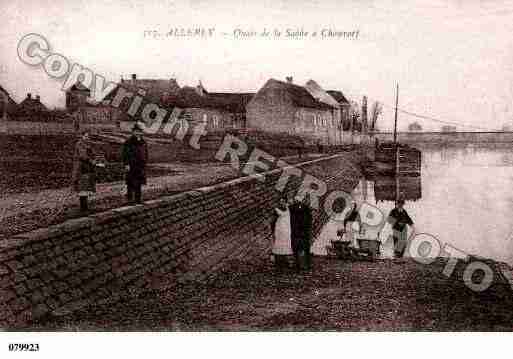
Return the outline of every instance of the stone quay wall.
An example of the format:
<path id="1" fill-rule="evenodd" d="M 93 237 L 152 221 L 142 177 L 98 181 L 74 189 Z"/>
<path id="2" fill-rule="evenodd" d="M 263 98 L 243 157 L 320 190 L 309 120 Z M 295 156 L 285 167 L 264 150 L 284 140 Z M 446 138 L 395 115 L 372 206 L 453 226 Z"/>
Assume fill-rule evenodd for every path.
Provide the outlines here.
<path id="1" fill-rule="evenodd" d="M 124 296 L 133 295 L 149 289 L 176 288 L 183 284 L 213 280 L 218 273 L 242 262 L 252 263 L 256 260 L 270 257 L 269 244 L 272 237 L 270 222 L 271 214 L 279 199 L 285 192 L 294 195 L 303 182 L 301 178 L 292 175 L 282 193 L 275 188 L 282 173 L 280 168 L 258 175 L 243 177 L 227 182 L 149 201 L 141 205 L 123 207 L 69 221 L 16 236 L 0 242 L 0 327 L 6 329 L 27 327 L 48 315 L 61 315 L 85 306 L 119 300 Z M 351 191 L 358 183 L 360 172 L 350 153 L 343 153 L 299 164 L 295 167 L 326 182 L 329 191 L 336 190 Z M 314 234 L 318 233 L 329 217 L 322 208 L 323 195 L 320 209 L 314 211 Z"/>

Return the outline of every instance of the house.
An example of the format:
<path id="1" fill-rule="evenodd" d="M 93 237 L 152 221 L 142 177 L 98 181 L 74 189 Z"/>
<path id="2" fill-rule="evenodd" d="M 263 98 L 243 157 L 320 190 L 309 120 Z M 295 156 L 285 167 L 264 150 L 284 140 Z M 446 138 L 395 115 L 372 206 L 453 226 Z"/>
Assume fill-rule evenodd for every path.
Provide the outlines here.
<path id="1" fill-rule="evenodd" d="M 210 92 L 208 96 L 231 115 L 232 119 L 231 123 L 233 128 L 239 129 L 243 129 L 247 127 L 246 108 L 247 105 L 251 100 L 255 93 L 214 93 Z"/>
<path id="2" fill-rule="evenodd" d="M 109 106 L 104 105 L 102 102 L 98 103 L 92 102 L 91 93 L 90 89 L 80 82 L 78 82 L 66 90 L 66 110 L 72 117 L 76 123 L 75 125 L 78 129 L 80 123 L 95 124 L 109 124 L 114 123 L 113 118 L 113 109 Z"/>
<path id="3" fill-rule="evenodd" d="M 340 144 L 342 140 L 341 107 L 339 102 L 326 91 L 316 82 L 313 80 L 309 80 L 305 85 L 305 87 L 315 99 L 319 101 L 329 105 L 333 108 L 332 113 L 332 122 L 328 124 L 330 128 L 328 132 L 328 144 Z"/>
<path id="4" fill-rule="evenodd" d="M 39 95 L 33 97 L 31 93 L 27 93 L 27 95 L 25 99 L 19 103 L 15 112 L 12 116 L 12 119 L 18 121 L 27 121 L 46 122 L 51 118 L 50 112 L 46 106 L 42 103 Z"/>
<path id="5" fill-rule="evenodd" d="M 341 115 L 341 121 L 344 129 L 346 126 L 349 127 L 350 116 L 350 112 L 351 104 L 343 94 L 341 91 L 335 90 L 328 90 L 327 93 L 339 103 Z"/>
<path id="6" fill-rule="evenodd" d="M 79 108 L 87 105 L 91 93 L 90 89 L 85 86 L 80 82 L 78 82 L 66 90 L 66 108 L 69 112 L 73 112 Z"/>
<path id="7" fill-rule="evenodd" d="M 0 85 L 0 120 L 6 120 L 10 118 L 16 111 L 17 110 L 17 106 L 16 102 L 12 99 L 9 93 Z"/>
<path id="8" fill-rule="evenodd" d="M 163 103 L 173 97 L 175 97 L 177 92 L 180 88 L 175 79 L 139 79 L 136 74 L 132 74 L 130 79 L 121 79 L 117 86 L 103 99 L 102 104 L 108 104 L 110 107 L 110 117 L 112 122 L 119 125 L 123 122 L 133 122 L 140 119 L 140 108 L 144 107 L 144 104 L 153 103 L 163 106 Z M 129 109 L 136 96 L 142 96 L 143 100 L 139 109 L 133 116 L 129 113 Z M 128 98 L 124 98 L 116 107 L 112 106 L 112 102 L 122 90 L 131 94 Z"/>
<path id="9" fill-rule="evenodd" d="M 181 109 L 180 118 L 187 120 L 190 126 L 204 122 L 208 131 L 213 131 L 244 127 L 246 122 L 246 105 L 254 94 L 248 93 L 209 93 L 200 81 L 196 87 L 186 86 L 180 87 L 175 79 L 138 79 L 134 73 L 130 80 L 122 80 L 118 87 L 109 94 L 105 99 L 112 100 L 119 89 L 123 88 L 135 94 L 142 93 L 146 102 L 156 103 L 170 112 L 175 108 Z M 130 102 L 126 100 L 115 113 L 113 121 L 135 121 L 140 113 L 130 116 L 127 112 Z"/>
<path id="10" fill-rule="evenodd" d="M 177 93 L 163 101 L 164 105 L 169 108 L 178 108 L 182 110 L 181 116 L 189 122 L 189 126 L 201 123 L 205 124 L 206 131 L 216 131 L 234 127 L 234 118 L 227 105 L 222 102 L 220 97 L 214 97 L 209 94 L 200 82 L 196 87 L 185 86 L 179 89 Z"/>
<path id="11" fill-rule="evenodd" d="M 307 144 L 314 144 L 320 141 L 325 144 L 330 144 L 330 131 L 334 130 L 335 112 L 337 107 L 316 99 L 305 87 L 294 84 L 292 78 L 288 77 L 286 82 L 273 79 L 267 81 L 246 106 L 248 127 L 273 132 L 282 132 L 301 136 Z"/>

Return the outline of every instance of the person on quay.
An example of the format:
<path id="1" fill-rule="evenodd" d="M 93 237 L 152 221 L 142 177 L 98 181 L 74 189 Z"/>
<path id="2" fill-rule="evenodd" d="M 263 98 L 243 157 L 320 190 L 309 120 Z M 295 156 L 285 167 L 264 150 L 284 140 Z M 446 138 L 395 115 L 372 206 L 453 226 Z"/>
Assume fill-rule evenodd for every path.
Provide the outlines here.
<path id="1" fill-rule="evenodd" d="M 288 267 L 288 258 L 293 254 L 291 242 L 291 225 L 290 212 L 286 198 L 280 198 L 277 208 L 274 209 L 273 234 L 272 253 L 274 257 L 274 263 L 277 271 L 282 271 Z"/>
<path id="2" fill-rule="evenodd" d="M 143 137 L 143 129 L 137 124 L 135 124 L 132 130 L 132 134 L 123 145 L 122 156 L 123 164 L 125 165 L 127 190 L 127 197 L 129 204 L 137 203 L 138 204 L 142 203 L 142 186 L 146 184 L 146 175 L 145 170 L 148 159 L 148 151 L 147 144 Z"/>
<path id="3" fill-rule="evenodd" d="M 358 223 L 358 229 L 361 234 L 363 229 L 361 218 L 357 208 L 357 203 L 353 202 L 351 210 L 349 211 L 344 219 L 343 224 L 345 233 L 347 233 L 348 238 L 351 243 L 351 246 L 358 248 L 357 240 L 355 235 L 353 226 L 355 222 Z"/>
<path id="4" fill-rule="evenodd" d="M 96 191 L 96 176 L 94 155 L 89 138 L 88 132 L 84 132 L 76 143 L 74 151 L 72 176 L 73 188 L 74 192 L 78 193 L 81 212 L 85 213 L 90 209 L 88 204 L 90 197 L 91 199 Z"/>
<path id="5" fill-rule="evenodd" d="M 408 214 L 404 207 L 405 202 L 403 199 L 399 199 L 396 203 L 396 207 L 391 211 L 387 219 L 388 223 L 390 223 L 392 227 L 393 232 L 394 252 L 395 257 L 399 258 L 403 257 L 407 244 L 408 233 L 407 226 L 410 226 L 411 230 L 414 231 L 414 224 L 411 218 Z"/>
<path id="6" fill-rule="evenodd" d="M 301 254 L 304 258 L 305 269 L 310 270 L 312 265 L 312 253 L 311 255 L 313 221 L 312 210 L 306 195 L 302 202 L 297 199 L 290 205 L 291 231 L 291 238 L 292 248 L 294 256 L 296 269 L 298 272 L 301 268 Z"/>

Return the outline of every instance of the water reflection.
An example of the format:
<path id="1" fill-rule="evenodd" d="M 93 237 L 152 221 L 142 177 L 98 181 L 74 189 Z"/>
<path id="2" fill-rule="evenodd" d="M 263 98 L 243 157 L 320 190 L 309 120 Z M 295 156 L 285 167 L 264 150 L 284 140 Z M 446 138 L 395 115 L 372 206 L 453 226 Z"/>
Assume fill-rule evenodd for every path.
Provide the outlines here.
<path id="1" fill-rule="evenodd" d="M 371 179 L 363 179 L 352 194 L 359 204 L 366 203 L 376 206 L 385 217 L 394 206 L 394 200 L 399 192 L 406 200 L 405 208 L 413 219 L 418 233 L 429 233 L 438 239 L 442 245 L 447 244 L 467 253 L 495 259 L 513 264 L 513 190 L 513 150 L 506 148 L 485 148 L 473 146 L 452 147 L 423 149 L 422 177 L 406 177 L 400 178 L 382 177 Z M 324 247 L 329 243 L 329 239 L 336 239 L 336 231 L 341 225 L 331 221 L 322 232 L 314 249 L 317 254 L 325 253 Z M 381 232 L 373 232 L 369 229 L 369 235 L 386 241 L 389 226 L 385 225 Z M 391 255 L 390 250 L 385 248 L 385 256 Z"/>
<path id="2" fill-rule="evenodd" d="M 394 201 L 399 198 L 401 198 L 407 201 L 416 201 L 420 199 L 422 195 L 421 190 L 421 176 L 397 176 L 395 177 L 378 177 L 374 179 L 374 193 L 375 201 Z M 365 179 L 361 181 L 366 181 Z"/>

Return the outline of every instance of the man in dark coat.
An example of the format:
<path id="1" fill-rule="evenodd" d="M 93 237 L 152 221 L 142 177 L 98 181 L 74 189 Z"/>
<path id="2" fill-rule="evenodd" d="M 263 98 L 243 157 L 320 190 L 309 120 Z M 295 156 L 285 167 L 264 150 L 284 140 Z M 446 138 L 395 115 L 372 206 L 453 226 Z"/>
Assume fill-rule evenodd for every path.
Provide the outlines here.
<path id="1" fill-rule="evenodd" d="M 123 144 L 122 159 L 127 172 L 126 176 L 127 192 L 128 203 L 134 204 L 134 195 L 135 197 L 135 203 L 142 203 L 142 191 L 141 187 L 146 184 L 145 166 L 148 161 L 148 152 L 147 145 L 143 138 L 143 130 L 136 124 L 132 130 L 132 136 Z"/>
<path id="2" fill-rule="evenodd" d="M 411 218 L 403 207 L 405 202 L 403 199 L 399 199 L 396 204 L 396 206 L 390 213 L 387 219 L 387 221 L 391 224 L 393 231 L 394 253 L 396 258 L 400 258 L 404 256 L 404 253 L 407 246 L 407 225 L 411 227 L 414 232 L 414 224 Z"/>
<path id="3" fill-rule="evenodd" d="M 299 271 L 301 267 L 300 262 L 300 253 L 303 251 L 306 269 L 311 269 L 311 252 L 312 228 L 313 222 L 312 211 L 305 196 L 305 199 L 301 202 L 296 200 L 290 205 L 291 229 L 291 242 L 295 260 L 296 268 Z"/>

